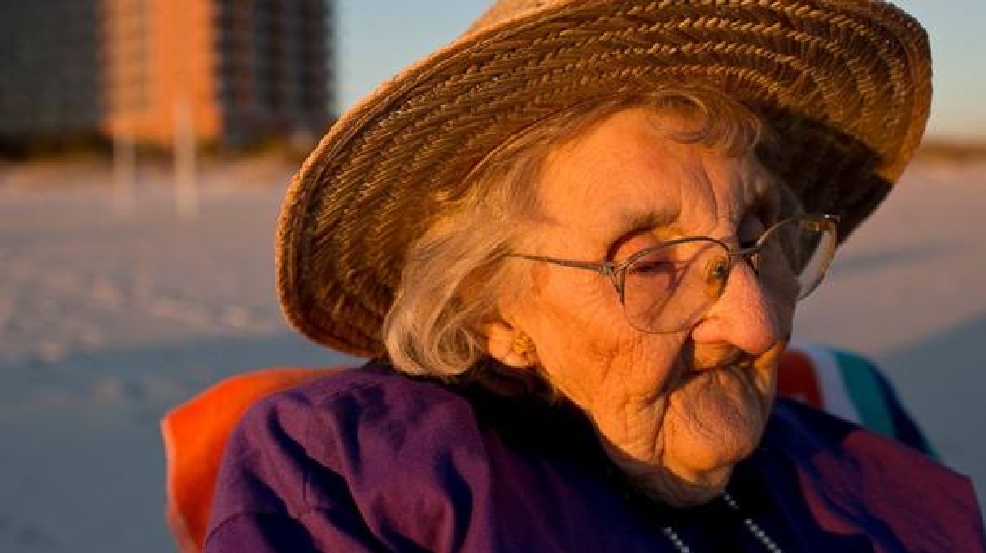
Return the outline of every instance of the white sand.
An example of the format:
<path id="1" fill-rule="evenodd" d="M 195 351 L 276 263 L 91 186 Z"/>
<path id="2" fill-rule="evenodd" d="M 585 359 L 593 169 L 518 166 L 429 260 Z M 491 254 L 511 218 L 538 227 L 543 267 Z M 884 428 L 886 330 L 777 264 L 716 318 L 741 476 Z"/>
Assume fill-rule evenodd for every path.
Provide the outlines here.
<path id="1" fill-rule="evenodd" d="M 14 553 L 53 552 L 129 553 L 174 551 L 162 519 L 163 463 L 156 422 L 164 411 L 215 380 L 238 371 L 273 365 L 328 365 L 344 359 L 294 336 L 282 321 L 273 296 L 272 231 L 281 189 L 241 185 L 258 174 L 256 169 L 212 173 L 201 201 L 203 216 L 179 220 L 162 174 L 145 174 L 130 212 L 114 212 L 108 187 L 92 184 L 106 181 L 106 174 L 88 170 L 69 176 L 55 172 L 0 173 L 0 431 L 0 551 Z M 972 476 L 980 490 L 986 490 L 986 447 L 978 434 L 986 420 L 986 281 L 985 167 L 924 166 L 912 169 L 891 199 L 842 252 L 827 284 L 802 306 L 796 337 L 858 350 L 879 360 L 947 463 Z M 25 185 L 49 180 L 88 181 L 87 186 L 44 186 L 41 192 Z M 261 180 L 285 183 L 289 175 L 265 168 Z"/>

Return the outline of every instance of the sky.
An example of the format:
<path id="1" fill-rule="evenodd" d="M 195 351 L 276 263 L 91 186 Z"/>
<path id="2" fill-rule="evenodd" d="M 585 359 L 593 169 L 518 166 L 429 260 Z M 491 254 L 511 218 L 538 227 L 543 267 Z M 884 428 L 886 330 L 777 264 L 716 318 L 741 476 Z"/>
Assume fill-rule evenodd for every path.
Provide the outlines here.
<path id="1" fill-rule="evenodd" d="M 337 0 L 339 80 L 339 108 L 344 110 L 403 67 L 453 39 L 484 11 L 489 0 Z M 980 26 L 986 19 L 986 0 L 894 0 L 896 4 L 916 17 L 928 30 L 932 43 L 935 91 L 928 131 L 929 135 L 948 138 L 986 138 L 986 103 L 980 100 L 986 87 L 986 34 Z"/>

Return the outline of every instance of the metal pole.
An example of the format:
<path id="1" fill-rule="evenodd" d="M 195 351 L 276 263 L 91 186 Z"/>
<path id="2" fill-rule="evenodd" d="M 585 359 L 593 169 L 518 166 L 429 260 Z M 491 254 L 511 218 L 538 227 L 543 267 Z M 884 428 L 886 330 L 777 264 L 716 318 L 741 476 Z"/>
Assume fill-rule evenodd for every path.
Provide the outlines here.
<path id="1" fill-rule="evenodd" d="M 174 169 L 176 208 L 179 216 L 183 218 L 194 218 L 198 212 L 199 206 L 197 175 L 197 139 L 194 127 L 192 123 L 189 103 L 185 100 L 176 101 L 174 112 L 175 133 L 174 154 Z"/>

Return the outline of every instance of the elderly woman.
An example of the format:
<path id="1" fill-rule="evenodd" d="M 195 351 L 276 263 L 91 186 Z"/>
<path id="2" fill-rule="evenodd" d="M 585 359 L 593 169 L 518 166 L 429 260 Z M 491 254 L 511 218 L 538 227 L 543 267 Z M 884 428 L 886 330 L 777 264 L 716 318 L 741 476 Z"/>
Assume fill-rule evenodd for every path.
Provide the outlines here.
<path id="1" fill-rule="evenodd" d="M 930 63 L 925 34 L 911 17 L 877 0 L 624 0 L 501 0 L 460 39 L 397 76 L 344 116 L 321 142 L 292 184 L 280 221 L 278 253 L 280 301 L 298 330 L 328 347 L 373 358 L 369 365 L 273 395 L 248 413 L 227 446 L 206 543 L 206 551 L 392 551 L 945 552 L 986 550 L 978 509 L 968 481 L 909 449 L 814 410 L 774 399 L 778 359 L 790 339 L 795 304 L 820 282 L 839 241 L 869 214 L 893 186 L 922 135 L 930 99 Z"/>

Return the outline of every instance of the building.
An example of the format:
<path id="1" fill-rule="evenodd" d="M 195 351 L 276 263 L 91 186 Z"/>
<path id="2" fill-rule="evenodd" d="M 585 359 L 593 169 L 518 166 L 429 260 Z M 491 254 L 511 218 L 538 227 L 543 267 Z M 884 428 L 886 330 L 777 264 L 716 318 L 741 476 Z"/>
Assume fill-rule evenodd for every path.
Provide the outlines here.
<path id="1" fill-rule="evenodd" d="M 32 2 L 0 2 L 0 43 L 14 55 L 0 62 L 0 75 L 7 84 L 0 95 L 0 138 L 49 138 L 79 133 L 169 147 L 179 135 L 192 135 L 201 143 L 240 146 L 270 137 L 317 136 L 326 128 L 335 100 L 332 42 L 333 0 L 32 0 Z"/>
<path id="2" fill-rule="evenodd" d="M 37 0 L 28 2 L 0 2 L 0 92 L 0 140 L 34 139 L 57 136 L 69 141 L 89 135 L 101 126 L 105 111 L 101 81 L 102 63 L 100 52 L 100 19 L 97 2 L 81 0 Z"/>

